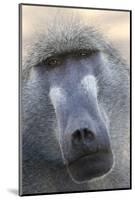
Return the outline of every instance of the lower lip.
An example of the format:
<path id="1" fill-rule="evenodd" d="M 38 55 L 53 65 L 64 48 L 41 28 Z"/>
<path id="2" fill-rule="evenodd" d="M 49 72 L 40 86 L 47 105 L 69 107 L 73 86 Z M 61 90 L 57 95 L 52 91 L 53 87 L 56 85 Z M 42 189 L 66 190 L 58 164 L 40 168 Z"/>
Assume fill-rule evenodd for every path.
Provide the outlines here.
<path id="1" fill-rule="evenodd" d="M 113 157 L 111 153 L 111 152 L 109 153 L 97 153 L 84 156 L 73 161 L 68 164 L 69 171 L 70 171 L 75 180 L 80 181 L 87 181 L 93 179 L 94 177 L 98 177 L 103 175 L 107 173 L 111 169 L 113 162 Z"/>

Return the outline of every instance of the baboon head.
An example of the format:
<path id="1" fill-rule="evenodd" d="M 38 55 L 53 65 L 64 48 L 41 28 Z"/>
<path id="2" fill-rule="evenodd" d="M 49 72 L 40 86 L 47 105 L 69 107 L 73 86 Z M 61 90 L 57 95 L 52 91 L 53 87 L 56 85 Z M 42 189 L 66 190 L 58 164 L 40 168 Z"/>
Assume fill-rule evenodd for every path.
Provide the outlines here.
<path id="1" fill-rule="evenodd" d="M 23 71 L 25 77 L 24 84 L 24 98 L 27 99 L 25 108 L 24 109 L 27 116 L 26 119 L 27 120 L 25 130 L 30 132 L 31 145 L 25 145 L 24 151 L 30 152 L 30 148 L 34 148 L 33 152 L 37 152 L 39 157 L 50 161 L 57 162 L 61 156 L 64 167 L 65 165 L 69 173 L 73 180 L 78 182 L 91 180 L 93 178 L 98 177 L 106 173 L 111 169 L 113 162 L 113 156 L 111 148 L 110 135 L 110 115 L 113 111 L 113 107 L 120 98 L 118 87 L 121 78 L 117 69 L 119 62 L 114 50 L 96 30 L 73 20 L 70 22 L 49 24 L 49 28 L 46 27 L 43 33 L 36 37 L 29 47 L 33 50 L 28 51 L 28 58 L 26 59 Z M 57 141 L 61 152 L 57 149 Z M 34 149 L 36 145 L 38 148 Z"/>

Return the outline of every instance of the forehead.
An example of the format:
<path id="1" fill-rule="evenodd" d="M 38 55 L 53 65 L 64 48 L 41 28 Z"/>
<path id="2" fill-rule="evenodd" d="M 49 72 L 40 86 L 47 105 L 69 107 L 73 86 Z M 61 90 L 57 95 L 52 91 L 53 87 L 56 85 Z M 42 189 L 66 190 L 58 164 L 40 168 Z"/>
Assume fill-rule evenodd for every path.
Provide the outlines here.
<path id="1" fill-rule="evenodd" d="M 73 21 L 67 21 L 61 20 L 61 21 L 53 19 L 48 26 L 44 26 L 46 27 L 40 31 L 40 30 L 32 36 L 34 38 L 30 41 L 31 43 L 31 47 L 35 49 L 37 52 L 37 48 L 41 50 L 47 54 L 58 53 L 56 52 L 60 53 L 62 52 L 84 48 L 91 48 L 91 49 L 95 48 L 95 47 L 99 49 L 103 45 L 101 45 L 97 42 L 101 37 L 101 35 L 92 27 L 84 25 L 84 24 L 76 19 L 73 19 Z"/>

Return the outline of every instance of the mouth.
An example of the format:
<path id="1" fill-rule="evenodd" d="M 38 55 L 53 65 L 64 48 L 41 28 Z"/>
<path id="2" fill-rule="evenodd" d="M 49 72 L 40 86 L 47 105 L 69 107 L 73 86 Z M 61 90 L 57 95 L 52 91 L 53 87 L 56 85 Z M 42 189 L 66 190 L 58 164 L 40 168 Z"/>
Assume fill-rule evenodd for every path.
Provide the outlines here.
<path id="1" fill-rule="evenodd" d="M 113 156 L 111 152 L 109 153 L 99 153 L 100 152 L 96 153 L 90 154 L 83 156 L 82 156 L 73 161 L 68 164 L 68 169 L 70 174 L 74 180 L 80 182 L 84 181 L 88 181 L 94 178 L 99 177 L 105 174 L 110 171 L 111 168 L 113 163 Z"/>

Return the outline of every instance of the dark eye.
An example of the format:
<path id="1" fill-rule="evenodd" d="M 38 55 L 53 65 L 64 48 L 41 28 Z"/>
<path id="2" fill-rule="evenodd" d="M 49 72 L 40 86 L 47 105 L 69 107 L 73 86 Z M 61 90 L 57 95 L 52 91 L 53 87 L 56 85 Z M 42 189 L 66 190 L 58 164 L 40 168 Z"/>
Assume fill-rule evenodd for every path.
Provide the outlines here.
<path id="1" fill-rule="evenodd" d="M 46 59 L 45 64 L 47 64 L 49 66 L 56 66 L 61 64 L 61 60 L 58 58 L 51 57 L 51 58 Z"/>
<path id="2" fill-rule="evenodd" d="M 84 50 L 80 51 L 78 53 L 79 56 L 86 56 L 90 53 L 88 51 Z"/>
<path id="3" fill-rule="evenodd" d="M 90 56 L 97 52 L 96 50 L 80 50 L 77 54 L 77 56 L 84 57 Z"/>

